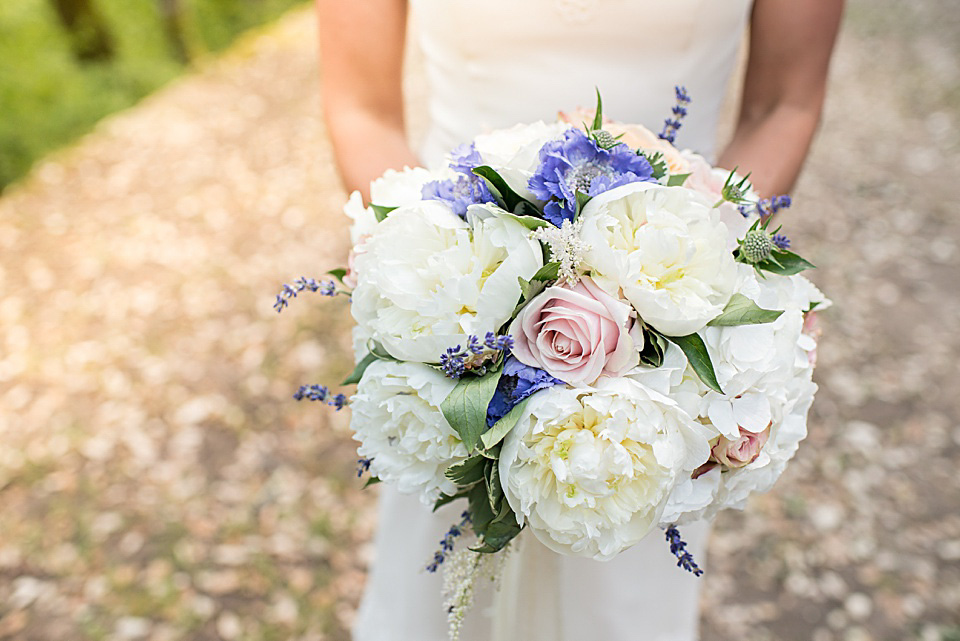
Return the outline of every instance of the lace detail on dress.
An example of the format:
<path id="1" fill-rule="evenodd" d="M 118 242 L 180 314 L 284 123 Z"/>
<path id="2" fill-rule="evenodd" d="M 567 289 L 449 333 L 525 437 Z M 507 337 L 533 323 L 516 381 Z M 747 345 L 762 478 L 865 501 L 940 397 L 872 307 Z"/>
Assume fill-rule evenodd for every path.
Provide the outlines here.
<path id="1" fill-rule="evenodd" d="M 554 0 L 554 9 L 560 16 L 563 21 L 570 23 L 584 23 L 590 20 L 596 15 L 599 2 L 599 0 Z"/>

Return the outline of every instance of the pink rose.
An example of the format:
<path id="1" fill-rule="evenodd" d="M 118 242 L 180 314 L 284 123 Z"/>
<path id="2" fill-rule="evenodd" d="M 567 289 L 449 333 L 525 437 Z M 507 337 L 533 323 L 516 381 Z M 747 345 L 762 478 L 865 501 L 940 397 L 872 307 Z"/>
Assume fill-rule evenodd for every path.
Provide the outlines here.
<path id="1" fill-rule="evenodd" d="M 734 441 L 722 436 L 712 450 L 712 459 L 729 468 L 741 468 L 753 462 L 757 458 L 768 439 L 772 423 L 760 433 L 753 433 L 740 426 L 740 437 Z"/>
<path id="2" fill-rule="evenodd" d="M 602 375 L 619 376 L 636 366 L 642 337 L 639 332 L 630 333 L 635 324 L 635 315 L 629 305 L 606 294 L 591 279 L 585 278 L 572 288 L 555 286 L 547 289 L 528 304 L 511 324 L 510 331 L 515 343 L 512 353 L 524 364 L 542 369 L 551 375 L 570 384 L 591 384 Z"/>

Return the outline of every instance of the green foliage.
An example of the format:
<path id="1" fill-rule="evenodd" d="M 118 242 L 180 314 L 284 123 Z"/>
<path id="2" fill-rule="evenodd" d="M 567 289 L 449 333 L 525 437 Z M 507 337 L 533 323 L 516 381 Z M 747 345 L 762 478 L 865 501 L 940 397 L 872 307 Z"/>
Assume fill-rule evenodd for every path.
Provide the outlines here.
<path id="1" fill-rule="evenodd" d="M 784 313 L 780 310 L 767 310 L 759 307 L 754 301 L 739 293 L 735 293 L 730 300 L 720 315 L 707 324 L 711 326 L 735 326 L 751 324 L 762 324 L 774 322 Z"/>
<path id="2" fill-rule="evenodd" d="M 702 382 L 711 389 L 719 393 L 724 394 L 719 384 L 706 346 L 698 334 L 692 334 L 681 337 L 664 337 L 678 346 L 685 354 L 691 366 Z"/>
<path id="3" fill-rule="evenodd" d="M 91 0 L 109 33 L 112 50 L 109 57 L 92 60 L 79 60 L 72 46 L 72 35 L 58 18 L 52 0 L 14 0 L 0 3 L 0 141 L 0 189 L 26 173 L 35 160 L 87 132 L 101 117 L 130 106 L 184 71 L 184 66 L 175 54 L 160 14 L 158 0 Z M 182 37 L 193 58 L 222 50 L 242 31 L 273 19 L 302 0 L 180 0 Z"/>
<path id="4" fill-rule="evenodd" d="M 456 386 L 442 403 L 440 409 L 450 425 L 458 434 L 469 452 L 473 452 L 481 436 L 487 429 L 486 419 L 488 406 L 498 383 L 503 370 L 499 369 L 481 377 L 465 376 L 459 380 Z"/>

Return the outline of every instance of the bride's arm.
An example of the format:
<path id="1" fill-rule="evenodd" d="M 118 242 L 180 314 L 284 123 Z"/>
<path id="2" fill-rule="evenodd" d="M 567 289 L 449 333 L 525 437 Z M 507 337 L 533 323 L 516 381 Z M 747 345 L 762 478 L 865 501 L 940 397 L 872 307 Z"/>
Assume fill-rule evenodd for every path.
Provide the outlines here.
<path id="1" fill-rule="evenodd" d="M 325 118 L 333 145 L 335 157 L 344 185 L 349 190 L 360 190 L 365 201 L 369 201 L 369 183 L 389 168 L 418 165 L 418 161 L 405 137 L 402 90 L 402 71 L 407 9 L 406 0 L 316 0 L 320 31 L 323 101 Z"/>
<path id="2" fill-rule="evenodd" d="M 819 121 L 825 93 L 828 68 L 843 9 L 844 0 L 755 0 L 751 21 L 750 47 L 739 118 L 732 140 L 721 155 L 718 165 L 731 169 L 736 166 L 753 172 L 751 178 L 760 193 L 769 196 L 791 191 L 800 171 Z"/>

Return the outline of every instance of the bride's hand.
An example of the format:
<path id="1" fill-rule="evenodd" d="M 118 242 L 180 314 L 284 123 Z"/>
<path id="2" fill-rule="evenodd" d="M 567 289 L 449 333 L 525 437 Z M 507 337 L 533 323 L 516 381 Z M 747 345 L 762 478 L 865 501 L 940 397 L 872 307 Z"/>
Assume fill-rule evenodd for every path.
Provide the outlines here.
<path id="1" fill-rule="evenodd" d="M 316 0 L 318 12 L 322 71 L 322 89 L 325 118 L 341 178 L 348 191 L 359 190 L 365 201 L 369 201 L 369 183 L 387 169 L 420 164 L 406 140 L 403 109 L 402 75 L 407 9 L 406 0 L 366 0 L 360 1 Z"/>

